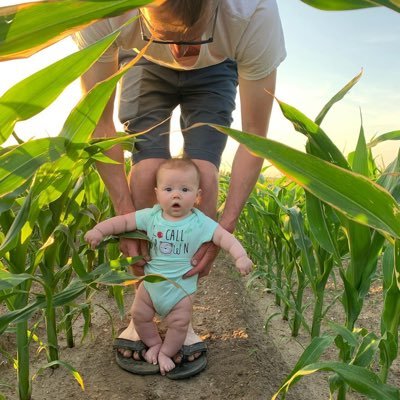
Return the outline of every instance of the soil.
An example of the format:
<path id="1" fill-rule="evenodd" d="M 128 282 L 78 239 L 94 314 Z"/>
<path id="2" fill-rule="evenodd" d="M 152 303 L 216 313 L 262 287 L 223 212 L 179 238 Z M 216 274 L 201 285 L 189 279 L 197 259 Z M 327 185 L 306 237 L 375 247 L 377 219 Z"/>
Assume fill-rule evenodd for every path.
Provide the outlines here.
<path id="1" fill-rule="evenodd" d="M 94 307 L 90 337 L 80 343 L 80 337 L 76 337 L 76 347 L 69 349 L 61 339 L 60 358 L 73 366 L 82 376 L 85 386 L 84 392 L 65 368 L 41 372 L 33 382 L 33 400 L 64 400 L 68 399 L 91 400 L 100 399 L 119 400 L 123 399 L 170 400 L 188 399 L 243 400 L 271 399 L 295 364 L 310 338 L 306 333 L 296 339 L 291 337 L 287 322 L 276 316 L 269 321 L 267 334 L 264 328 L 266 318 L 274 313 L 274 296 L 261 286 L 247 286 L 245 280 L 234 271 L 230 262 L 221 257 L 208 278 L 201 280 L 194 307 L 194 328 L 208 345 L 208 366 L 202 373 L 187 380 L 173 381 L 159 375 L 151 376 L 137 376 L 120 369 L 115 362 L 112 347 L 113 335 L 109 317 L 101 307 Z M 326 376 L 315 374 L 298 382 L 288 393 L 286 400 L 320 400 L 329 398 Z M 8 386 L 0 386 L 0 391 L 7 400 L 16 399 L 16 375 L 10 362 L 0 352 L 0 382 Z M 123 322 L 118 319 L 118 313 L 113 299 L 108 296 L 108 291 L 104 289 L 98 293 L 93 302 L 105 307 L 113 317 L 116 330 L 127 325 L 129 314 Z M 0 347 L 11 352 L 15 349 L 15 337 L 8 334 L 0 337 Z M 31 374 L 35 373 L 45 361 L 43 352 L 38 355 L 33 350 Z M 126 294 L 126 306 L 131 304 L 133 293 Z M 81 335 L 81 326 L 74 326 L 76 335 Z M 361 399 L 355 395 L 350 395 L 347 399 Z M 379 309 L 374 314 L 378 319 Z"/>

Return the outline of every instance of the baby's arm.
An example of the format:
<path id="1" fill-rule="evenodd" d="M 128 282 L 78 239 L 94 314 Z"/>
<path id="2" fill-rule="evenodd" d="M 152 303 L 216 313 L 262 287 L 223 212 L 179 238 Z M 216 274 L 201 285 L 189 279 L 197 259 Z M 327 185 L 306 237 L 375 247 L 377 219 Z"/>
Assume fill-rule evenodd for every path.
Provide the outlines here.
<path id="1" fill-rule="evenodd" d="M 136 229 L 136 223 L 135 212 L 116 216 L 106 220 L 99 223 L 86 233 L 84 238 L 90 245 L 93 250 L 101 241 L 102 241 L 104 237 L 109 235 L 132 231 Z"/>
<path id="2" fill-rule="evenodd" d="M 251 260 L 249 259 L 245 250 L 238 240 L 230 233 L 219 225 L 214 232 L 213 241 L 216 245 L 229 252 L 235 260 L 236 267 L 242 275 L 247 275 L 251 270 L 253 264 Z"/>

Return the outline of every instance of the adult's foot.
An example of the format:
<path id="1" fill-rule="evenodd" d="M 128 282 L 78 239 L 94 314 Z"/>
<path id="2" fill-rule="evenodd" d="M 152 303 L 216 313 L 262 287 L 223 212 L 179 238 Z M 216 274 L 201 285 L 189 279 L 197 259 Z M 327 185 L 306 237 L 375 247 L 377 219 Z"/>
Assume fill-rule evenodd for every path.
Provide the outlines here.
<path id="1" fill-rule="evenodd" d="M 131 320 L 128 326 L 122 331 L 118 337 L 123 339 L 127 339 L 133 341 L 138 341 L 141 339 L 140 338 L 136 331 L 132 320 Z M 137 352 L 133 352 L 130 350 L 121 348 L 117 350 L 123 357 L 128 358 L 132 357 L 134 359 L 138 361 L 141 359 L 139 353 Z M 143 356 L 146 354 L 142 354 Z"/>
<path id="2" fill-rule="evenodd" d="M 120 333 L 119 338 L 127 339 L 132 341 L 136 341 L 140 340 L 140 338 L 136 331 L 132 319 L 128 326 Z M 202 341 L 200 337 L 194 332 L 192 324 L 189 324 L 188 331 L 183 345 L 191 345 Z M 120 348 L 122 349 L 118 349 L 119 352 L 123 357 L 128 358 L 132 357 L 134 359 L 139 361 L 141 359 L 138 352 L 132 352 L 131 350 Z M 181 363 L 182 358 L 182 354 L 179 353 L 173 357 L 173 361 L 177 364 Z M 201 352 L 198 352 L 188 357 L 188 361 L 193 361 L 201 355 Z M 145 356 L 145 353 L 141 355 Z"/>
<path id="3" fill-rule="evenodd" d="M 184 345 L 191 345 L 197 343 L 202 342 L 201 338 L 194 332 L 192 324 L 190 324 L 188 328 L 188 330 L 184 343 Z M 199 352 L 197 352 L 192 355 L 188 356 L 187 359 L 188 361 L 192 361 L 199 357 L 203 353 Z M 177 364 L 181 363 L 182 359 L 182 355 L 183 354 L 179 353 L 173 357 L 173 361 Z"/>

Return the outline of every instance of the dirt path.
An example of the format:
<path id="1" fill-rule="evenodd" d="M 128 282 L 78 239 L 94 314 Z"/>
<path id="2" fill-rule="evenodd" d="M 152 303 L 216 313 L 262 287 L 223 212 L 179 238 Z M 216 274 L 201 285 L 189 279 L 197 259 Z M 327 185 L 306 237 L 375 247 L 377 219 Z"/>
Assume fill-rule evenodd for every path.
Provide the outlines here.
<path id="1" fill-rule="evenodd" d="M 61 348 L 61 358 L 75 367 L 83 377 L 85 384 L 85 393 L 67 371 L 61 368 L 54 371 L 46 371 L 35 380 L 33 387 L 33 400 L 96 399 L 118 400 L 123 399 L 163 399 L 194 399 L 239 400 L 270 399 L 291 368 L 285 362 L 285 349 L 276 347 L 277 340 L 263 333 L 264 316 L 260 316 L 258 307 L 246 292 L 243 280 L 234 273 L 224 260 L 221 260 L 208 279 L 202 281 L 196 300 L 194 327 L 209 346 L 208 368 L 199 375 L 184 381 L 172 381 L 162 376 L 136 376 L 120 369 L 115 363 L 111 347 L 112 343 L 110 324 L 107 316 L 99 307 L 94 315 L 92 331 L 93 337 L 71 349 Z M 315 391 L 308 380 L 307 385 L 300 382 L 287 396 L 287 400 L 318 400 L 326 397 Z M 105 290 L 97 300 L 115 315 L 117 314 L 113 301 L 109 299 Z M 3 363 L 0 367 L 1 380 L 7 379 L 13 384 L 15 373 Z M 0 392 L 6 394 L 6 399 L 18 399 L 14 391 L 0 388 Z M 40 365 L 45 363 L 41 355 Z M 124 326 L 122 321 L 117 328 Z"/>

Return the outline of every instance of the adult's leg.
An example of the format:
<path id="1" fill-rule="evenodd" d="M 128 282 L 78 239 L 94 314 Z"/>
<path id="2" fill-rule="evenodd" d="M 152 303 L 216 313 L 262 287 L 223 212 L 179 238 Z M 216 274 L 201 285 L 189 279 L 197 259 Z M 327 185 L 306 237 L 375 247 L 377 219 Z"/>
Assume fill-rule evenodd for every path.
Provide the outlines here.
<path id="1" fill-rule="evenodd" d="M 136 292 L 134 301 L 132 307 L 132 319 L 138 334 L 141 339 L 148 348 L 144 356 L 147 362 L 154 364 L 157 364 L 158 360 L 158 355 L 161 347 L 162 341 L 157 328 L 154 318 L 155 312 L 153 304 L 149 295 L 144 285 L 140 285 Z"/>
<path id="2" fill-rule="evenodd" d="M 166 158 L 170 158 L 169 147 L 169 135 L 164 133 L 169 132 L 169 118 L 177 104 L 178 100 L 174 91 L 174 72 L 142 59 L 124 76 L 121 85 L 121 92 L 119 100 L 119 117 L 128 133 L 139 133 L 154 127 L 151 131 L 139 137 L 133 152 L 133 165 L 131 170 L 130 183 L 131 192 L 136 209 L 151 207 L 156 201 L 154 192 L 155 182 L 155 172 L 159 164 Z M 135 329 L 133 320 L 131 320 L 127 328 L 118 337 L 134 341 L 141 340 Z M 120 349 L 121 354 L 128 358 L 132 356 L 132 351 Z M 125 52 L 122 65 L 131 59 L 132 55 Z M 132 357 L 139 361 L 139 355 L 134 353 Z"/>
<path id="3" fill-rule="evenodd" d="M 238 82 L 236 63 L 229 59 L 220 64 L 198 70 L 180 72 L 181 118 L 181 129 L 185 130 L 195 123 L 207 122 L 228 126 L 232 123 L 232 113 L 235 108 L 236 89 Z M 222 153 L 226 144 L 227 136 L 208 126 L 191 129 L 184 133 L 184 151 L 200 168 L 202 196 L 199 208 L 208 216 L 215 219 L 218 194 L 218 174 Z M 195 333 L 190 323 L 184 345 L 189 345 L 202 341 Z M 197 358 L 202 353 L 198 353 L 188 359 Z M 179 363 L 181 358 L 178 356 L 173 359 Z"/>
<path id="4" fill-rule="evenodd" d="M 219 64 L 198 70 L 181 72 L 182 77 L 180 89 L 181 99 L 181 126 L 184 130 L 199 122 L 219 124 L 225 126 L 230 126 L 232 119 L 232 113 L 235 108 L 235 102 L 238 80 L 236 62 L 227 60 Z M 204 213 L 212 218 L 216 218 L 216 207 L 218 195 L 218 172 L 223 151 L 227 141 L 227 136 L 208 126 L 189 129 L 184 135 L 184 149 L 186 154 L 195 161 L 200 170 L 201 178 L 202 199 L 199 207 Z"/>
<path id="5" fill-rule="evenodd" d="M 169 313 L 166 317 L 167 327 L 166 335 L 158 354 L 158 361 L 160 369 L 160 373 L 163 375 L 175 368 L 175 364 L 173 358 L 179 351 L 184 343 L 187 333 L 192 314 L 193 296 L 187 296 L 178 302 Z"/>
<path id="6" fill-rule="evenodd" d="M 148 62 L 141 59 L 123 78 L 120 98 L 119 117 L 124 126 L 126 131 L 135 133 L 144 131 L 152 127 L 157 126 L 139 138 L 145 141 L 135 143 L 136 150 L 133 154 L 133 165 L 131 170 L 130 183 L 131 192 L 136 209 L 151 207 L 156 201 L 154 189 L 155 185 L 155 174 L 159 164 L 166 158 L 170 158 L 169 149 L 169 136 L 165 134 L 169 129 L 169 121 L 165 120 L 170 117 L 173 110 L 180 100 L 177 93 L 178 76 L 176 71 L 170 70 Z M 131 320 L 127 328 L 118 337 L 135 341 L 141 340 L 135 329 L 133 320 Z M 195 333 L 190 323 L 184 344 L 189 345 L 202 341 Z M 139 361 L 139 355 L 128 350 L 121 349 L 120 352 L 126 357 L 132 357 Z M 192 356 L 188 360 L 196 358 Z M 125 61 L 129 61 L 129 56 Z"/>

